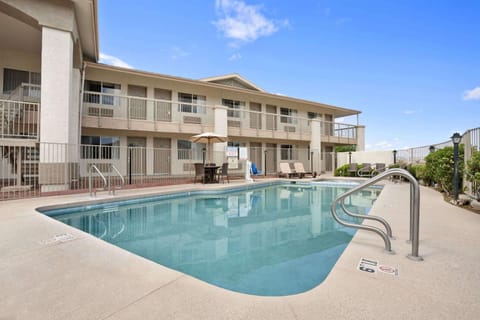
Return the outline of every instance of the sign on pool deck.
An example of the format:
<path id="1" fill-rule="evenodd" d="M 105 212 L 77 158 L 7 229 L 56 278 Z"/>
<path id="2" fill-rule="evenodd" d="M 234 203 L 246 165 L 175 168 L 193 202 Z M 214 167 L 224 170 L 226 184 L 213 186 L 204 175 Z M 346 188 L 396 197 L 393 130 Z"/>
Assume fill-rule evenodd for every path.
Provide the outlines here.
<path id="1" fill-rule="evenodd" d="M 379 264 L 379 262 L 373 259 L 361 258 L 357 268 L 360 271 L 369 273 L 374 274 L 378 271 L 387 274 L 394 276 L 398 276 L 399 272 L 398 273 L 398 268 L 390 266 Z"/>

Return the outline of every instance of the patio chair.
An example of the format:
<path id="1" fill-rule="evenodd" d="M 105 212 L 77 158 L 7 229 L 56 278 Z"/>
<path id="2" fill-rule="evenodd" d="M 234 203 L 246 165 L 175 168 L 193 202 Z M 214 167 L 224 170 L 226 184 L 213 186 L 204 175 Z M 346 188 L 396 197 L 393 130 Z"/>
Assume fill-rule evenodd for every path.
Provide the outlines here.
<path id="1" fill-rule="evenodd" d="M 375 167 L 373 171 L 373 175 L 376 175 L 385 171 L 386 171 L 386 167 L 385 163 L 377 163 L 376 162 Z"/>
<path id="2" fill-rule="evenodd" d="M 259 175 L 263 174 L 263 172 L 259 170 L 258 169 L 255 163 L 252 162 L 251 165 L 250 171 L 252 175 Z"/>
<path id="3" fill-rule="evenodd" d="M 202 183 L 205 183 L 205 169 L 203 163 L 194 163 L 195 172 L 194 183 L 196 183 L 197 179 L 197 178 L 201 178 Z"/>
<path id="4" fill-rule="evenodd" d="M 217 175 L 217 179 L 219 183 L 221 179 L 224 184 L 225 178 L 225 177 L 227 178 L 227 182 L 229 183 L 228 168 L 228 163 L 223 163 L 222 166 L 219 171 Z"/>
<path id="5" fill-rule="evenodd" d="M 350 163 L 348 169 L 347 168 L 347 172 L 351 177 L 351 175 L 356 176 L 357 174 L 358 168 L 358 164 L 356 163 Z"/>
<path id="6" fill-rule="evenodd" d="M 307 175 L 309 175 L 314 178 L 316 177 L 316 172 L 313 173 L 309 171 L 305 171 L 304 167 L 302 162 L 295 162 L 294 165 L 295 173 L 299 175 L 300 178 L 302 178 L 306 176 Z"/>
<path id="7" fill-rule="evenodd" d="M 278 171 L 278 176 L 285 176 L 288 178 L 289 178 L 295 175 L 295 172 L 292 171 L 290 167 L 289 163 L 285 162 L 281 162 L 279 163 L 280 169 L 279 173 Z"/>
<path id="8" fill-rule="evenodd" d="M 373 173 L 372 167 L 370 163 L 364 163 L 360 166 L 362 167 L 357 171 L 357 175 L 360 177 L 372 177 Z"/>

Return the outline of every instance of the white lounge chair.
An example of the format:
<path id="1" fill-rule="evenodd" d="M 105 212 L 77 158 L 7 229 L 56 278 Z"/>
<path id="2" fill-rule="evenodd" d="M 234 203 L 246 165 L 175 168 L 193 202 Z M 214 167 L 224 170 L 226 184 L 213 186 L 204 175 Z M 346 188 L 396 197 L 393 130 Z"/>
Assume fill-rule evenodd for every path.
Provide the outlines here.
<path id="1" fill-rule="evenodd" d="M 279 173 L 278 171 L 278 176 L 285 176 L 288 178 L 289 178 L 294 175 L 295 175 L 295 172 L 292 171 L 290 167 L 289 163 L 285 162 L 281 162 L 279 163 L 280 169 Z"/>
<path id="2" fill-rule="evenodd" d="M 305 171 L 304 167 L 302 162 L 295 162 L 294 165 L 295 173 L 301 178 L 302 178 L 307 175 L 309 175 L 312 177 L 316 177 L 316 173 L 308 172 L 310 171 Z"/>

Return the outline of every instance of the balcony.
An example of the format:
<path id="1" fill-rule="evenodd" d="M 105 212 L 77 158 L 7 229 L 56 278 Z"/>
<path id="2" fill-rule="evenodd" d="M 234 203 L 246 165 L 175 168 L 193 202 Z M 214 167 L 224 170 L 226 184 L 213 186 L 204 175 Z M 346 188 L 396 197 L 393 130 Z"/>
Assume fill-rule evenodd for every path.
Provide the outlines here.
<path id="1" fill-rule="evenodd" d="M 160 132 L 177 133 L 185 133 L 194 134 L 209 131 L 214 131 L 214 110 L 204 105 L 163 100 L 157 100 L 138 97 L 112 95 L 93 92 L 85 92 L 84 97 L 82 126 L 87 127 Z"/>
<path id="2" fill-rule="evenodd" d="M 196 134 L 203 132 L 215 131 L 214 114 L 215 108 L 225 108 L 227 107 L 187 103 L 183 102 L 116 95 L 94 92 L 84 92 L 83 117 L 82 127 L 101 128 L 155 132 L 180 133 Z M 311 122 L 315 120 L 300 117 L 237 109 L 228 109 L 227 118 L 228 136 L 233 137 L 256 138 L 265 139 L 311 141 Z M 321 121 L 322 132 L 321 130 L 322 142 L 349 144 L 356 144 L 356 126 L 348 124 Z"/>
<path id="3" fill-rule="evenodd" d="M 0 100 L 0 139 L 17 139 L 38 141 L 39 137 L 40 105 L 39 103 L 19 101 L 9 100 Z"/>

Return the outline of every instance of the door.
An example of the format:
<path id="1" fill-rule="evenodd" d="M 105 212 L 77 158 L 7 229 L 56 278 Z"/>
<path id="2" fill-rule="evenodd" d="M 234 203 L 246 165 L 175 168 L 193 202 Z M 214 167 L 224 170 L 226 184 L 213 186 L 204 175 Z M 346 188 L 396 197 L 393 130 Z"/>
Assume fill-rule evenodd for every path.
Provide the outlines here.
<path id="1" fill-rule="evenodd" d="M 277 111 L 277 107 L 272 105 L 266 105 L 266 114 L 267 112 L 266 119 L 266 129 L 269 130 L 277 130 L 277 115 L 276 117 Z"/>
<path id="2" fill-rule="evenodd" d="M 170 175 L 171 153 L 171 139 L 167 138 L 154 138 L 154 174 L 163 175 Z"/>
<path id="3" fill-rule="evenodd" d="M 128 161 L 127 165 L 128 171 L 132 175 L 145 175 L 146 171 L 146 138 L 138 137 L 127 137 L 128 147 Z"/>
<path id="4" fill-rule="evenodd" d="M 268 173 L 276 173 L 277 171 L 277 144 L 267 143 L 266 146 L 266 168 L 263 169 Z"/>
<path id="5" fill-rule="evenodd" d="M 154 119 L 157 121 L 166 121 L 170 122 L 172 118 L 171 111 L 172 113 L 172 106 L 170 102 L 165 101 L 172 101 L 172 94 L 171 90 L 161 89 L 155 88 L 154 93 L 156 100 L 166 100 L 164 101 L 155 101 Z"/>
<path id="6" fill-rule="evenodd" d="M 250 111 L 254 111 L 249 113 L 250 115 L 250 128 L 255 129 L 260 129 L 262 128 L 261 119 L 261 114 L 256 112 L 261 112 L 261 105 L 260 103 L 250 102 Z"/>
<path id="7" fill-rule="evenodd" d="M 129 100 L 128 98 L 129 114 L 129 118 L 132 119 L 145 120 L 147 112 L 146 111 L 146 104 L 147 88 L 145 87 L 132 85 L 128 85 L 128 92 Z M 131 97 L 140 97 L 145 99 L 137 99 Z"/>
<path id="8" fill-rule="evenodd" d="M 333 160 L 332 162 L 333 154 L 333 147 L 331 146 L 325 146 L 324 159 L 325 167 L 325 171 L 329 172 L 333 171 Z"/>
<path id="9" fill-rule="evenodd" d="M 263 171 L 262 154 L 262 143 L 254 142 L 250 142 L 249 153 L 250 158 L 249 156 L 251 162 L 255 163 L 258 169 L 262 171 Z"/>

